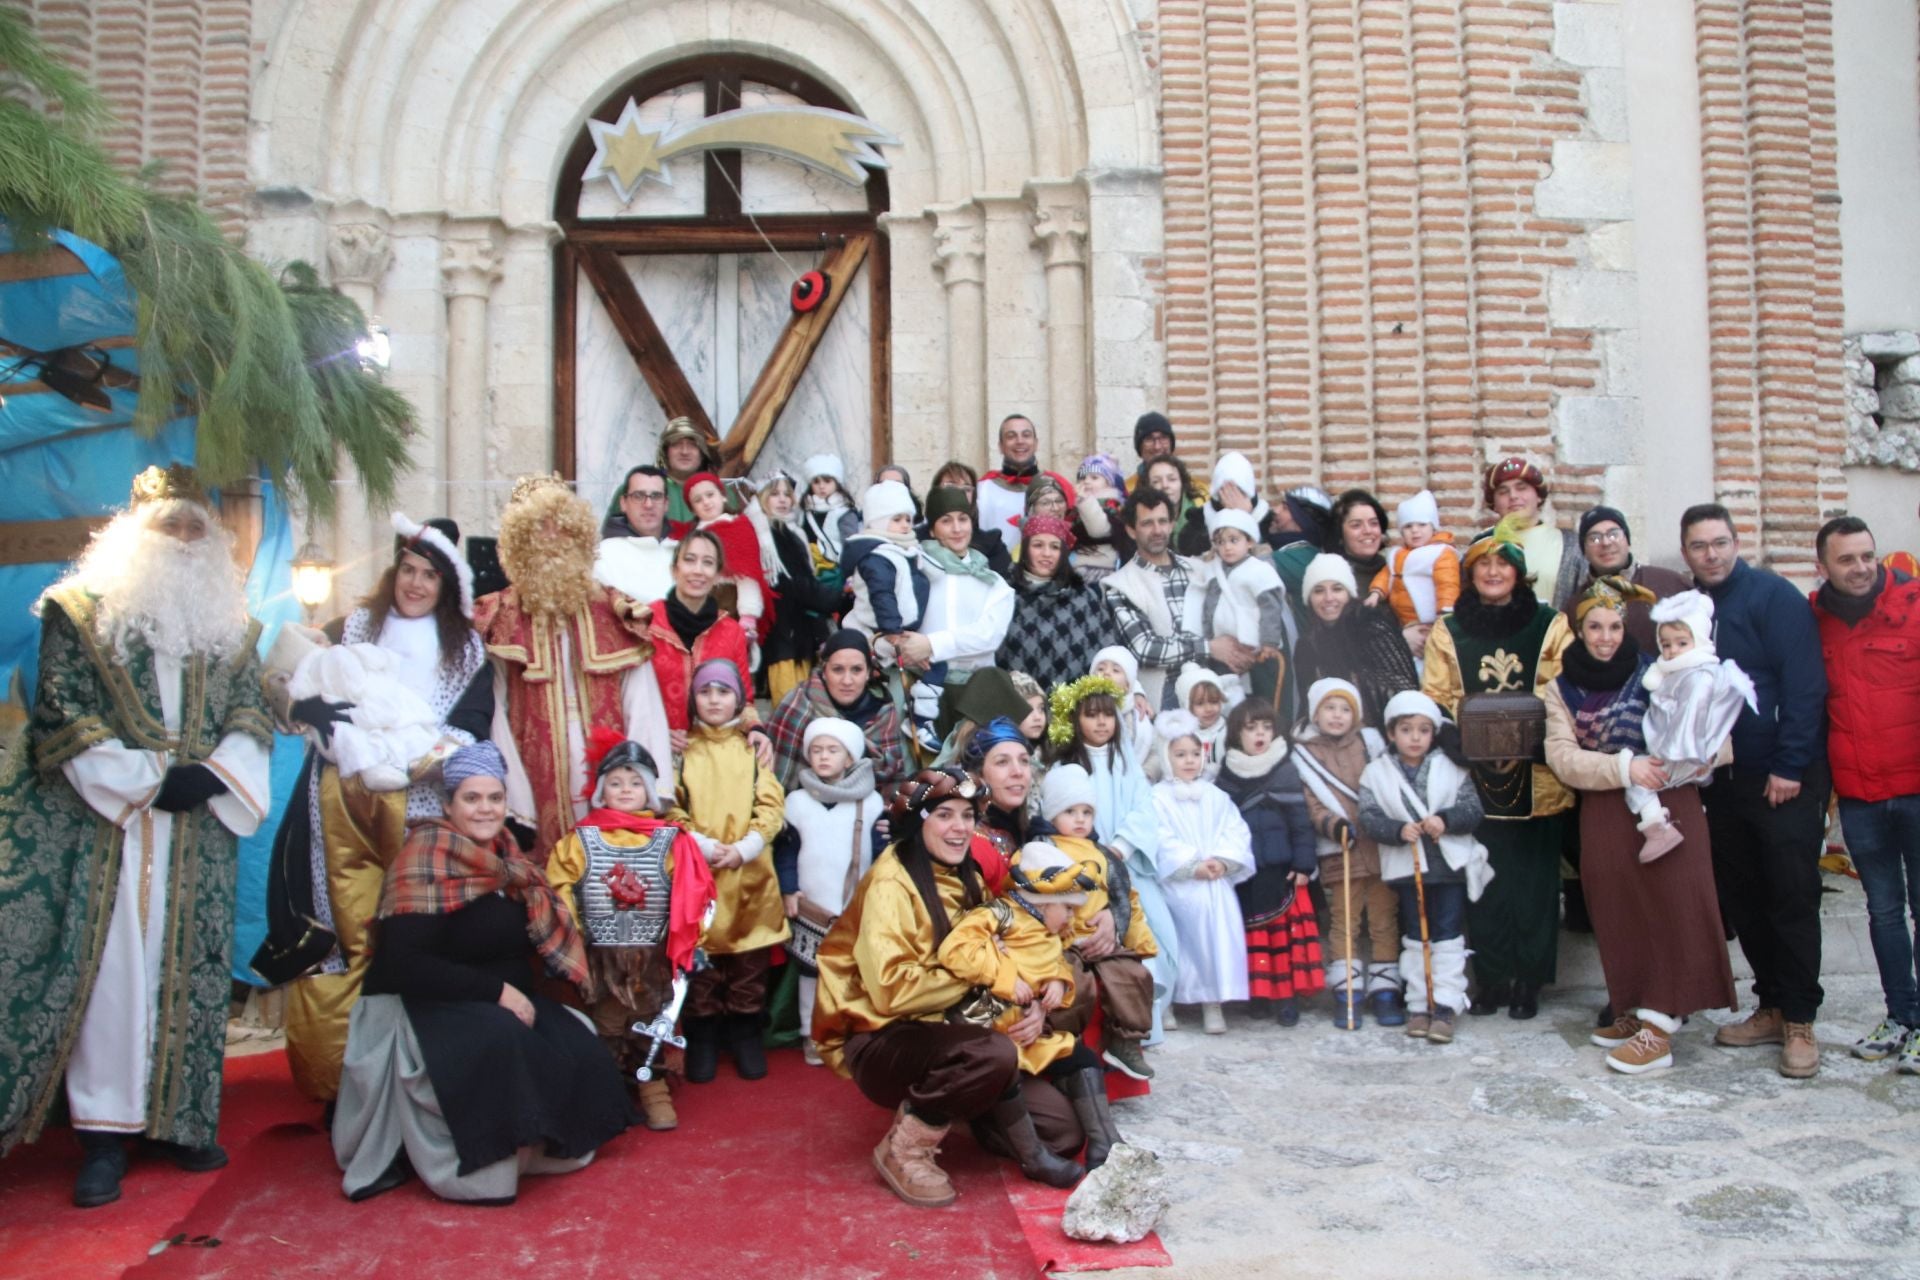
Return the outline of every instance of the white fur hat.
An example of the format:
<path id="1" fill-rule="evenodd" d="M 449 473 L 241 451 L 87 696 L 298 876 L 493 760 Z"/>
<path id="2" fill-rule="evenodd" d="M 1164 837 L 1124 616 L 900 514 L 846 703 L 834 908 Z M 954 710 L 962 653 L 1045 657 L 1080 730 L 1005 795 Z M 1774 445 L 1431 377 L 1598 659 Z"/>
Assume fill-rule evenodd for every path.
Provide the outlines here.
<path id="1" fill-rule="evenodd" d="M 1216 493 L 1225 485 L 1231 483 L 1238 487 L 1250 501 L 1260 498 L 1255 470 L 1251 462 L 1243 453 L 1236 451 L 1227 451 L 1216 461 L 1211 478 L 1211 491 Z"/>
<path id="2" fill-rule="evenodd" d="M 1399 504 L 1396 510 L 1396 528 L 1403 528 L 1410 524 L 1425 524 L 1437 528 L 1439 523 L 1437 500 L 1430 490 L 1424 489 L 1411 498 Z"/>
<path id="3" fill-rule="evenodd" d="M 833 717 L 820 717 L 810 721 L 803 734 L 803 757 L 812 744 L 820 737 L 829 737 L 838 742 L 844 747 L 853 761 L 857 762 L 864 758 L 866 747 L 866 740 L 859 727 L 849 720 Z"/>
<path id="4" fill-rule="evenodd" d="M 1697 590 L 1689 590 L 1658 601 L 1651 608 L 1650 617 L 1656 628 L 1662 624 L 1675 623 L 1685 625 L 1692 633 L 1696 650 L 1714 654 L 1713 625 L 1715 610 L 1712 598 Z"/>
<path id="5" fill-rule="evenodd" d="M 897 481 L 883 481 L 870 486 L 866 491 L 861 504 L 865 525 L 869 529 L 879 528 L 894 516 L 901 515 L 912 516 L 914 512 L 912 496 L 906 486 Z"/>
<path id="6" fill-rule="evenodd" d="M 844 486 L 846 482 L 845 468 L 842 460 L 836 455 L 822 453 L 809 456 L 803 464 L 806 483 L 817 477 L 830 477 Z"/>
<path id="7" fill-rule="evenodd" d="M 1251 513 L 1234 508 L 1214 509 L 1210 503 L 1205 505 L 1205 524 L 1210 538 L 1221 529 L 1237 529 L 1257 544 L 1260 540 L 1259 528 Z"/>
<path id="8" fill-rule="evenodd" d="M 1226 690 L 1219 677 L 1209 669 L 1196 663 L 1187 663 L 1182 668 L 1176 680 L 1176 694 L 1180 707 L 1184 709 L 1189 706 L 1192 692 L 1201 685 L 1210 685 L 1226 700 Z"/>
<path id="9" fill-rule="evenodd" d="M 1103 648 L 1096 653 L 1088 664 L 1089 673 L 1102 662 L 1110 661 L 1121 667 L 1127 675 L 1129 686 L 1137 687 L 1139 679 L 1139 665 L 1136 656 L 1124 646 L 1112 645 Z"/>
<path id="10" fill-rule="evenodd" d="M 1349 699 L 1354 709 L 1356 720 L 1362 713 L 1365 704 L 1357 687 L 1347 680 L 1331 677 L 1325 677 L 1313 682 L 1308 691 L 1308 719 L 1312 719 L 1325 699 L 1330 696 L 1342 695 Z"/>
<path id="11" fill-rule="evenodd" d="M 473 584 L 473 570 L 451 540 L 436 526 L 418 524 L 401 512 L 395 511 L 391 517 L 391 524 L 397 535 L 405 542 L 421 541 L 429 545 L 452 565 L 460 589 L 461 611 L 464 617 L 471 619 L 474 607 Z"/>
<path id="12" fill-rule="evenodd" d="M 1041 783 L 1041 815 L 1050 821 L 1066 810 L 1077 805 L 1096 806 L 1096 797 L 1091 778 L 1086 769 L 1077 764 L 1068 763 L 1056 765 L 1047 771 Z"/>
<path id="13" fill-rule="evenodd" d="M 1417 690 L 1404 690 L 1389 700 L 1383 712 L 1382 721 L 1383 725 L 1390 725 L 1399 717 L 1417 715 L 1427 718 L 1437 728 L 1447 720 L 1438 705 L 1431 697 Z"/>
<path id="14" fill-rule="evenodd" d="M 1183 738 L 1191 737 L 1197 740 L 1200 733 L 1200 726 L 1196 717 L 1182 707 L 1161 712 L 1154 722 L 1158 755 L 1164 775 L 1168 777 L 1172 776 L 1170 749 L 1173 744 Z"/>
<path id="15" fill-rule="evenodd" d="M 1335 582 L 1345 587 L 1349 594 L 1357 598 L 1359 593 L 1352 568 L 1344 556 L 1331 553 L 1323 553 L 1313 557 L 1302 575 L 1301 592 L 1302 599 L 1309 599 L 1315 586 L 1322 582 Z"/>

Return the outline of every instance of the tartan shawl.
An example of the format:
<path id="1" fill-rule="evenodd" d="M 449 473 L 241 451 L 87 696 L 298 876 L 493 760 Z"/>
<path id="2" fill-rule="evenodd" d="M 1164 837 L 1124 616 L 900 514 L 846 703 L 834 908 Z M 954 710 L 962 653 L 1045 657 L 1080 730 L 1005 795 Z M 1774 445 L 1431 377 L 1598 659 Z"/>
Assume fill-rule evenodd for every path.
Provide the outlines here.
<path id="1" fill-rule="evenodd" d="M 876 790 L 887 801 L 912 772 L 898 710 L 883 698 L 874 698 L 870 714 L 840 708 L 827 693 L 822 675 L 816 671 L 779 704 L 765 728 L 773 744 L 776 772 L 784 790 L 797 790 L 801 772 L 805 768 L 804 737 L 807 726 L 816 718 L 845 718 L 859 725 L 867 746 L 867 755 L 874 763 Z"/>
<path id="2" fill-rule="evenodd" d="M 561 908 L 541 869 L 521 854 L 513 837 L 503 830 L 489 848 L 469 839 L 442 817 L 414 825 L 387 875 L 377 915 L 381 918 L 412 914 L 451 914 L 496 891 L 526 904 L 528 936 L 553 973 L 579 985 L 588 977 L 584 944 L 568 913 Z"/>

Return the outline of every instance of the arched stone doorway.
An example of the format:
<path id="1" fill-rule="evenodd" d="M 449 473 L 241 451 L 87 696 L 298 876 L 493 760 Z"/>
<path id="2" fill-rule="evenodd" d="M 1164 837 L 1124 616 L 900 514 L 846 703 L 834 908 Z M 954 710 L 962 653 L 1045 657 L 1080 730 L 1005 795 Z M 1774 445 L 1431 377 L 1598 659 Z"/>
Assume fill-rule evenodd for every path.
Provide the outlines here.
<path id="1" fill-rule="evenodd" d="M 865 167 L 863 186 L 760 149 L 727 149 L 664 159 L 660 181 L 640 180 L 630 189 L 589 176 L 596 149 L 591 123 L 583 123 L 562 165 L 555 197 L 554 418 L 554 465 L 595 505 L 605 502 L 630 466 L 653 460 L 658 433 L 671 416 L 689 416 L 721 441 L 726 471 L 800 470 L 803 458 L 818 452 L 840 456 L 856 485 L 889 452 L 889 247 L 876 222 L 890 200 L 885 169 Z M 631 101 L 638 127 L 651 135 L 742 108 L 816 107 L 857 114 L 857 108 L 806 72 L 760 56 L 724 54 L 684 59 L 648 70 L 603 98 L 588 120 L 612 126 Z M 799 276 L 817 270 L 831 281 L 823 315 L 793 308 L 789 292 Z"/>

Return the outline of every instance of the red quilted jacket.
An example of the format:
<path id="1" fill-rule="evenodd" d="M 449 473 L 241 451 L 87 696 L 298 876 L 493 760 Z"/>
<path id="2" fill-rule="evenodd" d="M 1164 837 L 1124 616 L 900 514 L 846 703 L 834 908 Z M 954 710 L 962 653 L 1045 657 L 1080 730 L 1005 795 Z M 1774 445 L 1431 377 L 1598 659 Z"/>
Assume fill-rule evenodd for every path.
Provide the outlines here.
<path id="1" fill-rule="evenodd" d="M 1812 596 L 1828 680 L 1829 755 L 1835 788 L 1842 797 L 1873 803 L 1899 796 L 1920 794 L 1920 583 L 1889 571 L 1889 579 L 1868 616 L 1852 628 L 1821 606 L 1817 592 Z"/>

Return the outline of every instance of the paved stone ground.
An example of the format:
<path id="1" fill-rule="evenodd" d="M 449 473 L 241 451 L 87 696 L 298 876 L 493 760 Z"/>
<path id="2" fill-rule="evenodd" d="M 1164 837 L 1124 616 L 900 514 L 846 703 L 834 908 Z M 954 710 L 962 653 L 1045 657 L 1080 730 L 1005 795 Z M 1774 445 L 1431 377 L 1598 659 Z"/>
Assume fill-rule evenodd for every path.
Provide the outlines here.
<path id="1" fill-rule="evenodd" d="M 1920 1277 L 1920 1079 L 1851 1058 L 1846 1048 L 1884 1013 L 1876 978 L 1861 973 L 1825 978 L 1820 1076 L 1791 1082 L 1774 1071 L 1777 1049 L 1727 1050 L 1710 1045 L 1713 1026 L 1738 1016 L 1726 1011 L 1696 1016 L 1676 1039 L 1676 1067 L 1631 1079 L 1608 1070 L 1587 1037 L 1605 995 L 1597 989 L 1550 990 L 1536 1021 L 1462 1017 L 1456 1042 L 1438 1048 L 1370 1023 L 1358 1033 L 1333 1028 L 1321 997 L 1295 1029 L 1229 1014 L 1229 1034 L 1208 1038 L 1190 1018 L 1151 1056 L 1157 1073 L 1153 1096 L 1116 1105 L 1121 1129 L 1160 1155 L 1174 1183 L 1174 1205 L 1160 1233 L 1176 1264 L 1171 1270 L 1112 1273 L 1142 1280 L 1160 1277 L 1660 1276 L 1662 1280 Z"/>

